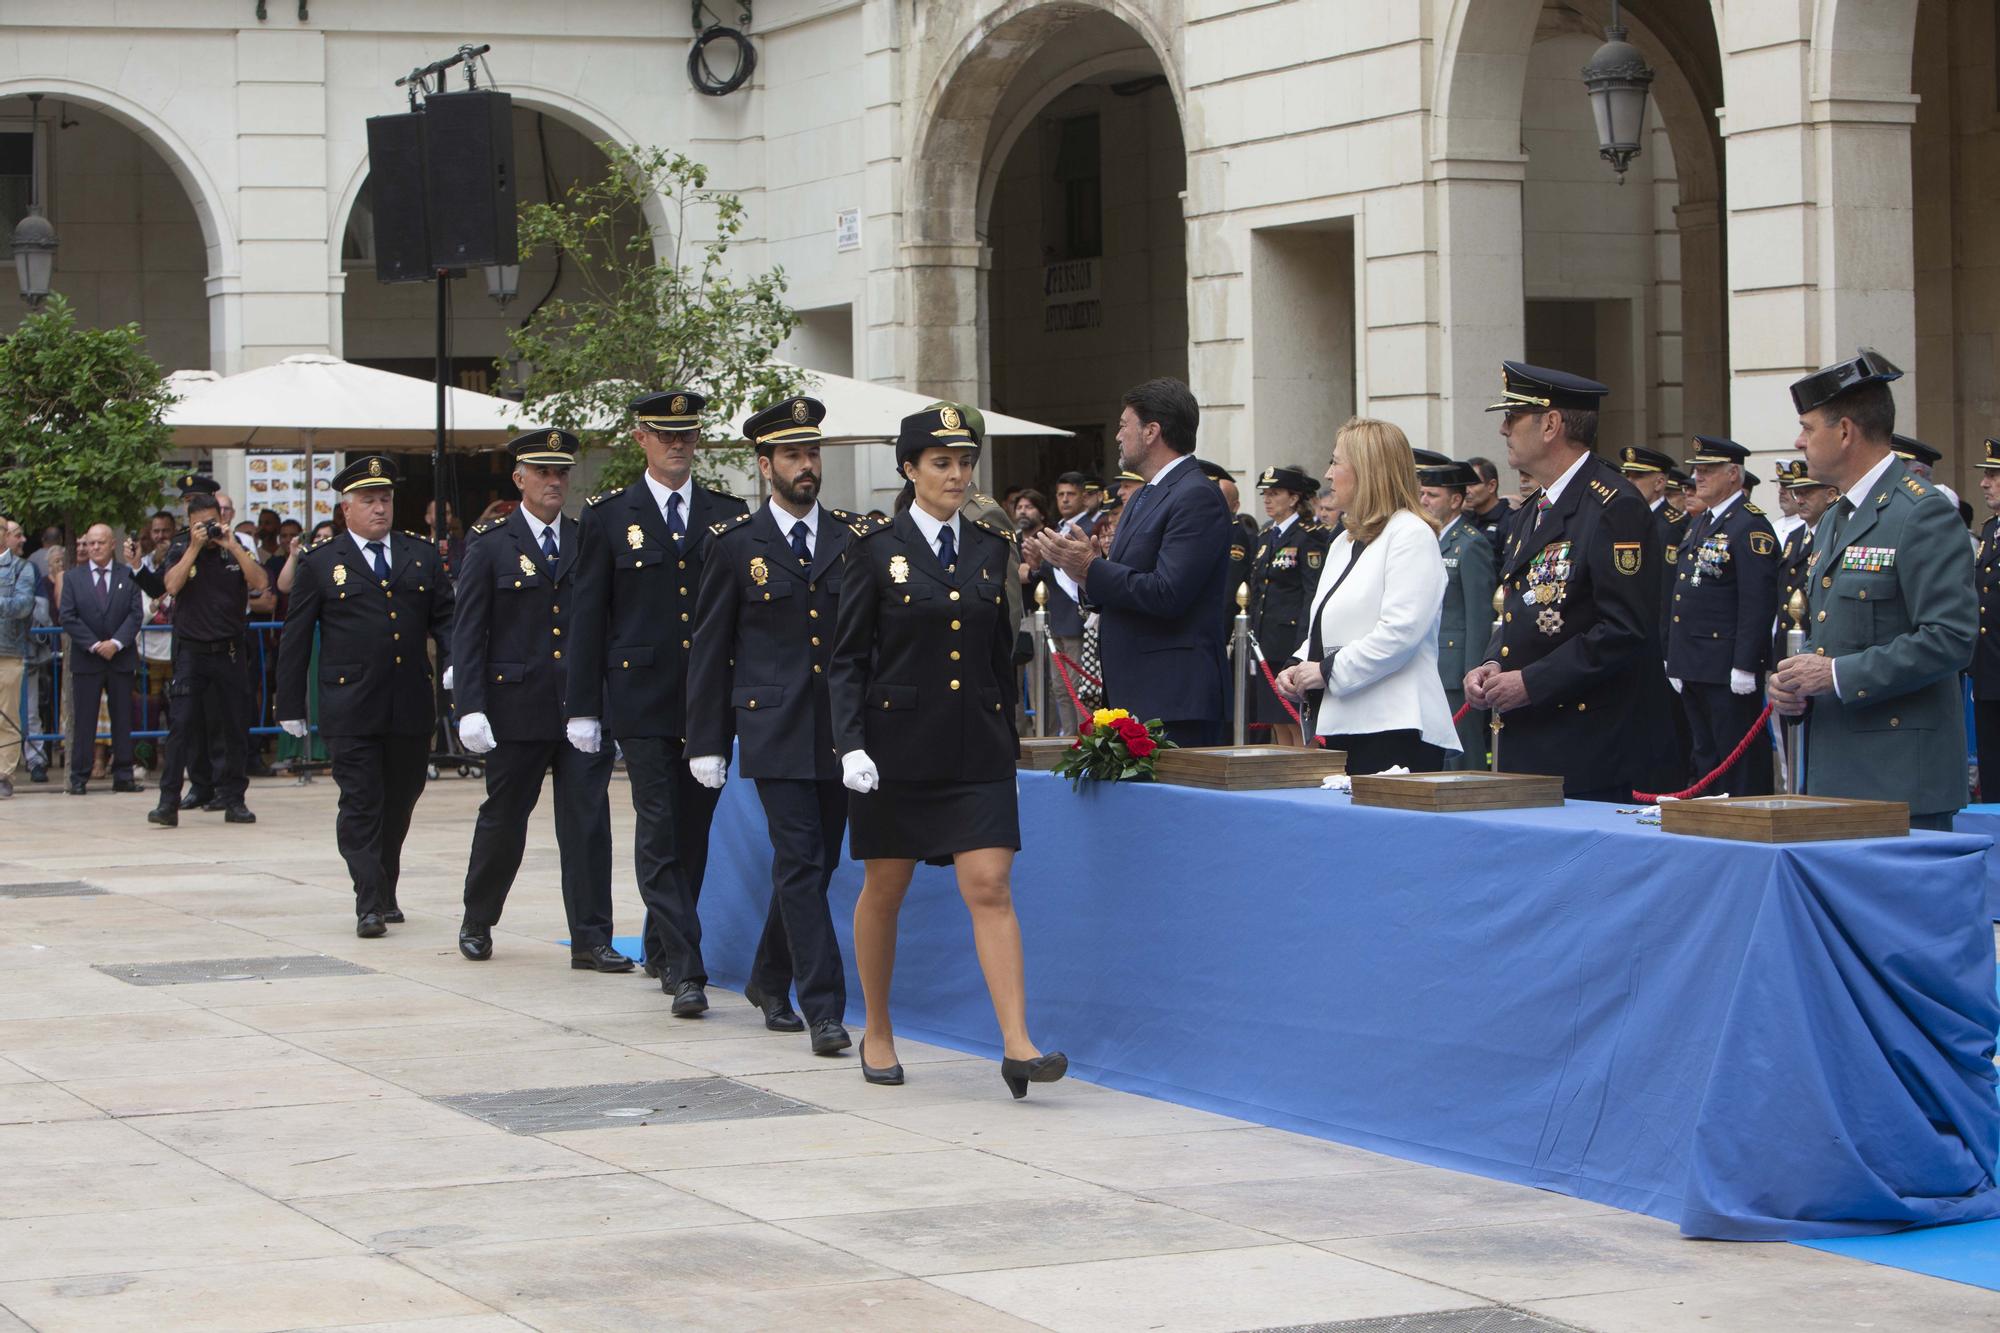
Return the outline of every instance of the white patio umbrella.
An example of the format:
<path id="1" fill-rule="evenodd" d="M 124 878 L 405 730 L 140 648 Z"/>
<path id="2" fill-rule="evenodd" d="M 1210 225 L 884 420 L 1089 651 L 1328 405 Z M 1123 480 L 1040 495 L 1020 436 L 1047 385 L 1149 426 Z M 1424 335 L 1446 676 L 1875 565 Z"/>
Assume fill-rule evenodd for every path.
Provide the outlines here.
<path id="1" fill-rule="evenodd" d="M 271 365 L 203 384 L 190 372 L 177 372 L 172 381 L 183 397 L 164 414 L 177 445 L 208 448 L 363 448 L 371 450 L 429 450 L 433 445 L 436 413 L 435 386 L 426 380 L 357 365 L 323 354 L 298 354 Z M 447 439 L 455 449 L 500 444 L 527 427 L 516 426 L 515 405 L 503 399 L 454 387 L 447 389 Z"/>

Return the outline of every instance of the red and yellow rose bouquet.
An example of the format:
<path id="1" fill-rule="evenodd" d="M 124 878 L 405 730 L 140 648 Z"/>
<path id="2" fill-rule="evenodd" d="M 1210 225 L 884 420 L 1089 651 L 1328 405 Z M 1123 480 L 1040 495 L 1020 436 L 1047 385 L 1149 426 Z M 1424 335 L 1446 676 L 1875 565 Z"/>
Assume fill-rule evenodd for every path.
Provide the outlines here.
<path id="1" fill-rule="evenodd" d="M 1154 777 L 1157 751 L 1176 747 L 1165 737 L 1163 723 L 1157 720 L 1142 724 L 1123 709 L 1099 709 L 1080 723 L 1078 738 L 1058 762 L 1053 771 L 1070 779 L 1074 790 L 1085 780 L 1109 781 L 1150 780 Z"/>

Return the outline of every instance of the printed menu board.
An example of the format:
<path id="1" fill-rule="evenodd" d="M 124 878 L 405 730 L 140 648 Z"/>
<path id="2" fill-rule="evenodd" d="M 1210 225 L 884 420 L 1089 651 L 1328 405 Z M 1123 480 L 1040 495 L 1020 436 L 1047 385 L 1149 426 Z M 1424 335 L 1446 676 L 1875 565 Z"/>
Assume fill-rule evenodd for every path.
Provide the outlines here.
<path id="1" fill-rule="evenodd" d="M 338 455 L 331 453 L 315 453 L 312 457 L 311 477 L 307 476 L 306 457 L 303 453 L 253 452 L 246 458 L 246 494 L 239 506 L 239 517 L 254 519 L 265 507 L 277 511 L 282 518 L 296 520 L 309 530 L 314 524 L 332 517 L 334 505 L 332 478 L 340 465 Z"/>

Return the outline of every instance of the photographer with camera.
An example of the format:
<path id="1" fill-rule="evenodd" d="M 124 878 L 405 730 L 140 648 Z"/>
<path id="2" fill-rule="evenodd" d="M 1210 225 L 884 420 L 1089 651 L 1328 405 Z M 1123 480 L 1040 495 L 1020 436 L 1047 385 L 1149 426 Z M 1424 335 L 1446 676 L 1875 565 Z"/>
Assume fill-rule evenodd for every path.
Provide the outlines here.
<path id="1" fill-rule="evenodd" d="M 176 828 L 182 803 L 181 783 L 194 747 L 205 749 L 213 763 L 214 798 L 205 808 L 222 808 L 229 823 L 255 823 L 245 803 L 250 690 L 244 667 L 244 632 L 248 600 L 264 591 L 269 580 L 254 551 L 235 541 L 225 526 L 216 495 L 220 486 L 211 478 L 190 472 L 179 479 L 189 526 L 169 546 L 159 572 L 137 569 L 133 578 L 151 596 L 175 596 L 173 673 L 168 688 L 170 730 L 160 777 L 160 803 L 146 817 L 151 824 Z"/>

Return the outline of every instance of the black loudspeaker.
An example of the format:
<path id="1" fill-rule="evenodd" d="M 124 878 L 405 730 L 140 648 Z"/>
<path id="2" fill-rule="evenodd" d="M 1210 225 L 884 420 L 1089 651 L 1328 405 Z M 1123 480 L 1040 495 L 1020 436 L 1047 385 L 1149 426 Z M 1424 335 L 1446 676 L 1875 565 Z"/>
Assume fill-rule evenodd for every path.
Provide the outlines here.
<path id="1" fill-rule="evenodd" d="M 425 206 L 424 115 L 410 113 L 372 117 L 366 122 L 377 279 L 385 283 L 427 281 L 433 277 Z"/>
<path id="2" fill-rule="evenodd" d="M 462 269 L 518 263 L 518 248 L 511 96 L 492 90 L 434 94 L 426 99 L 422 116 L 431 262 L 435 268 Z"/>

